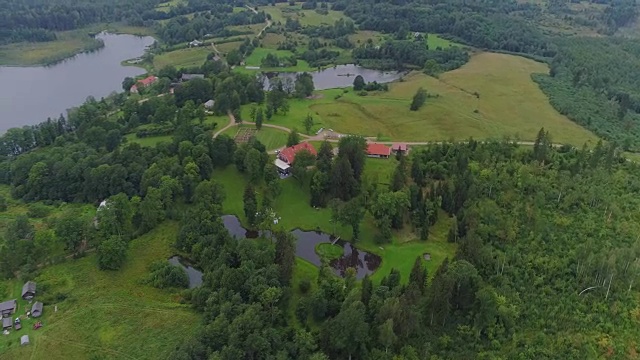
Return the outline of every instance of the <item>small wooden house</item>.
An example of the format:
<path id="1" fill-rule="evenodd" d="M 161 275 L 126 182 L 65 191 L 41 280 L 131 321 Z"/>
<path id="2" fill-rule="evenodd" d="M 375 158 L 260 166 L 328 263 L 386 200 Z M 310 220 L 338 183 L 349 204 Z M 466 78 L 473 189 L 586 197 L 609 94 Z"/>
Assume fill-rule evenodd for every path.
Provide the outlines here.
<path id="1" fill-rule="evenodd" d="M 17 303 L 16 299 L 12 299 L 14 300 L 11 300 L 0 303 L 0 315 L 4 317 L 7 316 L 14 314 L 17 308 Z"/>
<path id="2" fill-rule="evenodd" d="M 34 318 L 40 317 L 42 315 L 43 307 L 43 303 L 41 302 L 35 302 L 32 307 L 31 312 L 31 316 Z"/>
<path id="3" fill-rule="evenodd" d="M 23 285 L 22 292 L 22 298 L 25 300 L 30 300 L 35 297 L 36 293 L 36 282 L 32 281 L 28 281 Z"/>

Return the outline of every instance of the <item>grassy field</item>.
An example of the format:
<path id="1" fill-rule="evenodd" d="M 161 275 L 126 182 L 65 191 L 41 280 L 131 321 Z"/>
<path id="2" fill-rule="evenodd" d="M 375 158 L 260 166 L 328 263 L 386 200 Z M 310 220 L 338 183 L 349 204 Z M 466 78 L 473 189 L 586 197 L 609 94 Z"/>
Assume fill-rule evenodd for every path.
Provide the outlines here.
<path id="1" fill-rule="evenodd" d="M 242 41 L 233 41 L 235 42 L 230 42 L 216 45 L 217 49 L 222 53 L 225 54 L 229 52 L 234 49 L 238 49 L 242 43 Z"/>
<path id="2" fill-rule="evenodd" d="M 66 294 L 66 299 L 56 303 L 59 312 L 54 312 L 54 304 L 45 304 L 42 318 L 43 328 L 36 331 L 24 329 L 0 340 L 0 357 L 8 359 L 107 359 L 117 359 L 166 358 L 180 341 L 189 337 L 198 323 L 198 316 L 186 305 L 178 305 L 176 294 L 152 288 L 140 282 L 148 273 L 147 267 L 154 261 L 165 259 L 174 253 L 170 246 L 175 240 L 178 224 L 167 222 L 145 235 L 131 242 L 127 262 L 122 270 L 114 272 L 104 272 L 97 269 L 95 255 L 45 268 L 36 279 L 40 288 L 46 288 L 49 294 Z M 31 332 L 31 346 L 21 347 L 16 342 L 21 332 Z M 19 291 L 21 284 L 11 283 L 9 287 L 15 291 Z"/>
<path id="3" fill-rule="evenodd" d="M 357 46 L 366 43 L 370 38 L 374 44 L 379 44 L 383 42 L 385 37 L 382 33 L 376 31 L 362 30 L 355 33 L 356 34 L 349 35 L 349 40 Z"/>
<path id="4" fill-rule="evenodd" d="M 170 135 L 139 138 L 134 134 L 132 133 L 124 136 L 128 142 L 134 142 L 139 144 L 143 146 L 151 147 L 155 147 L 158 143 L 163 142 L 172 142 L 172 136 Z"/>
<path id="5" fill-rule="evenodd" d="M 201 47 L 185 48 L 164 53 L 154 56 L 153 63 L 154 68 L 159 69 L 163 68 L 165 66 L 170 65 L 177 68 L 201 66 L 205 61 L 208 55 L 214 51 L 210 46 L 203 46 Z"/>
<path id="6" fill-rule="evenodd" d="M 404 77 L 403 81 L 392 83 L 388 92 L 377 92 L 364 96 L 359 96 L 352 91 L 336 89 L 316 92 L 320 96 L 316 99 L 290 100 L 290 112 L 285 116 L 281 114 L 274 115 L 270 122 L 288 127 L 302 129 L 302 121 L 307 114 L 312 114 L 315 121 L 314 131 L 321 127 L 334 129 L 338 132 L 368 136 L 380 136 L 396 141 L 432 141 L 475 138 L 480 139 L 509 137 L 532 141 L 541 127 L 551 132 L 554 142 L 569 143 L 580 146 L 586 142 L 593 143 L 598 140 L 592 133 L 572 122 L 552 108 L 547 98 L 531 79 L 530 74 L 549 71 L 546 65 L 525 58 L 504 54 L 482 53 L 472 57 L 469 63 L 459 69 L 443 74 L 437 79 L 415 71 Z M 419 111 L 410 111 L 409 107 L 412 97 L 420 86 L 433 95 Z M 250 107 L 246 106 L 243 110 L 248 113 Z"/>
<path id="7" fill-rule="evenodd" d="M 114 23 L 112 24 L 98 24 L 88 27 L 71 31 L 56 32 L 57 40 L 49 42 L 24 42 L 11 44 L 0 46 L 0 65 L 25 66 L 30 66 L 51 64 L 68 58 L 85 51 L 98 48 L 100 43 L 89 35 L 104 30 L 115 33 L 129 34 L 147 36 L 153 35 L 153 30 L 149 28 L 127 26 L 123 24 Z"/>
<path id="8" fill-rule="evenodd" d="M 373 277 L 378 282 L 393 268 L 399 269 L 403 278 L 403 282 L 407 281 L 411 268 L 416 257 L 426 253 L 431 253 L 431 261 L 425 263 L 431 273 L 442 263 L 446 257 L 452 258 L 456 249 L 455 244 L 446 243 L 446 237 L 450 224 L 450 220 L 445 214 L 441 214 L 439 222 L 430 230 L 429 240 L 423 241 L 415 240 L 415 236 L 408 230 L 394 234 L 393 238 L 391 243 L 380 246 L 373 241 L 374 236 L 377 231 L 375 227 L 375 220 L 367 213 L 361 225 L 361 235 L 356 244 L 357 247 L 382 256 L 382 265 Z M 334 233 L 334 228 L 330 221 L 330 210 L 326 208 L 322 209 L 314 209 L 309 204 L 308 184 L 304 187 L 292 177 L 282 181 L 282 191 L 280 195 L 275 201 L 274 210 L 281 219 L 279 224 L 283 229 L 290 230 L 297 228 L 308 230 L 320 230 L 329 233 Z M 223 170 L 215 172 L 213 178 L 224 187 L 226 196 L 223 206 L 224 213 L 236 215 L 244 222 L 244 216 L 242 198 L 247 181 L 232 165 Z M 335 229 L 335 234 L 344 239 L 351 239 L 351 228 L 338 225 Z M 389 161 L 386 166 L 391 169 L 383 170 L 390 173 L 394 166 L 394 162 Z M 369 171 L 370 161 L 365 167 L 365 172 Z M 382 169 L 385 163 L 379 163 L 377 168 Z"/>
<path id="9" fill-rule="evenodd" d="M 255 136 L 260 142 L 264 144 L 267 150 L 272 150 L 280 148 L 286 145 L 288 133 L 277 129 L 264 127 L 259 131 L 257 131 Z M 226 130 L 222 133 L 234 138 L 240 128 L 245 127 L 255 128 L 255 125 L 239 125 L 241 126 L 232 127 Z"/>
<path id="10" fill-rule="evenodd" d="M 427 35 L 427 37 L 426 42 L 428 46 L 428 48 L 434 50 L 438 48 L 439 47 L 443 49 L 445 49 L 451 47 L 461 46 L 460 44 L 456 43 L 440 37 L 440 36 L 436 34 L 431 33 Z"/>
<path id="11" fill-rule="evenodd" d="M 245 65 L 247 66 L 260 67 L 260 70 L 249 70 L 241 66 L 236 68 L 237 71 L 249 72 L 264 71 L 294 72 L 312 71 L 316 68 L 311 68 L 307 62 L 303 60 L 297 60 L 297 65 L 288 67 L 266 68 L 260 66 L 262 59 L 266 57 L 269 52 L 280 57 L 289 57 L 294 55 L 291 51 L 270 49 L 266 48 L 256 48 L 249 57 L 245 58 Z"/>
<path id="12" fill-rule="evenodd" d="M 169 0 L 171 1 L 164 2 L 157 5 L 155 9 L 155 10 L 167 13 L 173 8 L 185 2 L 182 0 Z"/>
<path id="13" fill-rule="evenodd" d="M 302 10 L 300 2 L 295 5 L 290 7 L 288 3 L 279 3 L 274 6 L 264 6 L 259 8 L 259 10 L 263 10 L 267 13 L 270 14 L 274 23 L 280 22 L 284 24 L 287 18 L 296 19 L 300 22 L 302 26 L 315 26 L 323 24 L 331 24 L 340 19 L 347 18 L 342 12 L 330 10 L 329 11 L 328 15 L 322 15 L 313 10 Z"/>

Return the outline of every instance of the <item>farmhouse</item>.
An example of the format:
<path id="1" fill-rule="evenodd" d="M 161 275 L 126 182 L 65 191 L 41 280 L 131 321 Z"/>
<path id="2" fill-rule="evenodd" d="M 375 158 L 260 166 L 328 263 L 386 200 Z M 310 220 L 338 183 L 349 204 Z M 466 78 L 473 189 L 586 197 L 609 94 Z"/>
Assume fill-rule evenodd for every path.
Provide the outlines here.
<path id="1" fill-rule="evenodd" d="M 387 158 L 389 157 L 391 152 L 391 148 L 383 144 L 372 143 L 368 143 L 367 146 L 367 154 L 369 157 L 380 158 Z"/>
<path id="2" fill-rule="evenodd" d="M 182 74 L 181 79 L 182 82 L 191 81 L 189 80 L 196 79 L 204 79 L 204 74 Z"/>
<path id="3" fill-rule="evenodd" d="M 36 283 L 32 281 L 27 281 L 23 286 L 22 291 L 22 295 L 21 295 L 24 300 L 31 300 L 36 294 Z"/>
<path id="4" fill-rule="evenodd" d="M 283 176 L 288 176 L 290 173 L 290 165 L 278 158 L 278 159 L 275 160 L 275 165 L 279 174 Z"/>
<path id="5" fill-rule="evenodd" d="M 42 315 L 43 307 L 43 303 L 41 302 L 35 302 L 32 307 L 31 312 L 31 316 L 35 318 L 39 317 Z"/>
<path id="6" fill-rule="evenodd" d="M 189 46 L 197 47 L 202 45 L 204 43 L 198 40 L 194 40 L 188 43 Z"/>
<path id="7" fill-rule="evenodd" d="M 130 89 L 131 94 L 132 93 L 137 93 L 139 92 L 139 88 L 143 88 L 148 86 L 152 84 L 158 80 L 158 78 L 154 76 L 148 76 L 148 77 L 137 81 Z"/>
<path id="8" fill-rule="evenodd" d="M 11 329 L 13 324 L 12 321 L 13 321 L 11 317 L 7 317 L 2 319 L 2 326 L 3 330 L 7 330 Z"/>
<path id="9" fill-rule="evenodd" d="M 14 300 L 11 300 L 0 303 L 0 315 L 5 316 L 9 316 L 15 313 L 17 307 L 17 303 L 16 299 L 12 299 Z"/>
<path id="10" fill-rule="evenodd" d="M 309 151 L 312 155 L 317 156 L 317 152 L 315 148 L 309 142 L 304 142 L 299 144 L 286 148 L 280 152 L 278 156 L 280 160 L 290 165 L 292 165 L 295 159 L 295 155 L 300 151 L 304 150 Z"/>

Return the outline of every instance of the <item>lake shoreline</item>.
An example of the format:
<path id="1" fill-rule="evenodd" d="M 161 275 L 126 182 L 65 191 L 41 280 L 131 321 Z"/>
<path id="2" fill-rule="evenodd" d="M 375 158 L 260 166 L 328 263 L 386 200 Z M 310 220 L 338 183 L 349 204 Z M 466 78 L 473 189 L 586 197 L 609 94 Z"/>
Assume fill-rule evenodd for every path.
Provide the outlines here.
<path id="1" fill-rule="evenodd" d="M 42 67 L 53 66 L 82 54 L 90 53 L 104 48 L 104 42 L 95 38 L 100 34 L 129 35 L 143 37 L 151 37 L 156 41 L 156 37 L 151 33 L 140 29 L 130 28 L 107 24 L 106 26 L 78 29 L 68 32 L 68 37 L 61 34 L 57 40 L 46 42 L 27 42 L 13 43 L 0 46 L 0 67 Z M 47 54 L 39 56 L 35 61 L 29 61 L 22 55 L 14 55 L 17 53 L 27 53 L 30 52 L 43 52 Z M 62 52 L 58 48 L 65 47 L 65 44 L 71 41 L 77 41 L 81 43 L 80 47 L 72 49 L 66 52 Z M 39 47 L 49 47 L 49 49 L 36 49 Z"/>

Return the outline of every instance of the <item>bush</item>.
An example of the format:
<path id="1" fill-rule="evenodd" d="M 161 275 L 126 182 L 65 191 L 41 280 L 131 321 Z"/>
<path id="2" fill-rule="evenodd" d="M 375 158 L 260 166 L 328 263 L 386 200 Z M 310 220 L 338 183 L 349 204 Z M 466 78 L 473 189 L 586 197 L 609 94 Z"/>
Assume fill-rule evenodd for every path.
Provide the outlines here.
<path id="1" fill-rule="evenodd" d="M 189 285 L 189 280 L 186 271 L 181 267 L 173 265 L 166 261 L 159 261 L 151 264 L 150 269 L 151 274 L 150 274 L 147 282 L 152 286 L 160 289 L 171 288 L 187 288 Z"/>
<path id="2" fill-rule="evenodd" d="M 310 290 L 311 286 L 311 282 L 307 279 L 303 279 L 299 284 L 299 289 L 302 294 L 305 294 Z"/>
<path id="3" fill-rule="evenodd" d="M 49 215 L 51 211 L 51 209 L 45 205 L 38 203 L 33 203 L 28 205 L 27 217 L 32 218 L 43 218 Z"/>
<path id="4" fill-rule="evenodd" d="M 365 90 L 363 90 L 359 92 L 356 94 L 359 96 L 367 96 L 368 94 L 369 93 Z"/>
<path id="5" fill-rule="evenodd" d="M 98 265 L 101 270 L 119 270 L 126 260 L 127 244 L 123 240 L 116 236 L 112 237 L 103 241 L 98 247 L 97 252 Z"/>
<path id="6" fill-rule="evenodd" d="M 3 212 L 7 210 L 8 206 L 8 204 L 6 198 L 4 196 L 0 195 L 0 212 Z"/>

